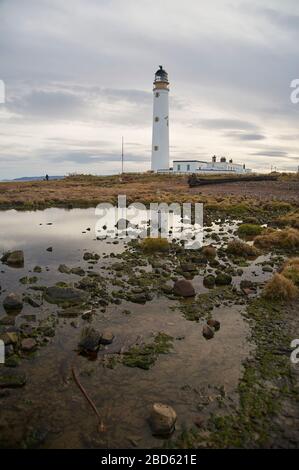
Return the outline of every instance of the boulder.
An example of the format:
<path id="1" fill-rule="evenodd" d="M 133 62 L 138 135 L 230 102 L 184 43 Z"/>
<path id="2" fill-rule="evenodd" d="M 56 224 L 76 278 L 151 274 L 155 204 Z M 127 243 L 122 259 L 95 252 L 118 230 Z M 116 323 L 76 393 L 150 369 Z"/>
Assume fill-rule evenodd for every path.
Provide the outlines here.
<path id="1" fill-rule="evenodd" d="M 171 406 L 161 403 L 153 404 L 150 416 L 150 424 L 152 431 L 152 435 L 163 436 L 168 436 L 172 434 L 175 428 L 175 424 L 177 419 L 177 415 L 175 411 Z"/>
<path id="2" fill-rule="evenodd" d="M 21 311 L 23 307 L 23 303 L 22 299 L 20 295 L 14 293 L 10 293 L 4 298 L 3 302 L 3 306 L 6 312 L 15 312 L 17 313 Z"/>
<path id="3" fill-rule="evenodd" d="M 68 306 L 80 304 L 84 302 L 88 299 L 88 295 L 84 291 L 71 287 L 52 286 L 46 289 L 45 294 L 45 298 L 49 303 L 58 304 L 63 304 Z"/>
<path id="4" fill-rule="evenodd" d="M 208 288 L 211 288 L 215 286 L 215 277 L 211 274 L 212 275 L 208 275 L 204 277 L 203 282 L 204 286 Z"/>
<path id="5" fill-rule="evenodd" d="M 215 331 L 218 331 L 220 328 L 220 322 L 218 320 L 210 319 L 207 321 L 207 325 L 211 327 L 212 329 L 213 327 Z"/>
<path id="6" fill-rule="evenodd" d="M 1 261 L 9 266 L 14 267 L 23 267 L 24 265 L 24 254 L 22 250 L 15 250 L 17 251 L 8 252 L 3 255 L 1 259 Z"/>
<path id="7" fill-rule="evenodd" d="M 216 285 L 227 285 L 231 284 L 232 280 L 232 276 L 224 272 L 217 274 L 215 281 Z"/>
<path id="8" fill-rule="evenodd" d="M 78 347 L 80 353 L 86 354 L 95 353 L 99 349 L 101 337 L 101 334 L 92 328 L 91 327 L 87 327 L 82 330 L 81 337 Z"/>
<path id="9" fill-rule="evenodd" d="M 83 276 L 85 275 L 85 271 L 80 267 L 76 267 L 71 269 L 71 273 L 79 276 Z"/>
<path id="10" fill-rule="evenodd" d="M 210 326 L 206 325 L 204 325 L 202 331 L 203 336 L 208 340 L 213 338 L 214 336 L 214 331 Z"/>
<path id="11" fill-rule="evenodd" d="M 101 337 L 100 342 L 103 345 L 108 345 L 112 343 L 114 338 L 114 334 L 109 330 L 107 330 L 103 332 Z"/>
<path id="12" fill-rule="evenodd" d="M 71 272 L 71 268 L 70 268 L 64 264 L 60 264 L 58 268 L 58 271 L 64 274 L 70 274 Z"/>
<path id="13" fill-rule="evenodd" d="M 186 297 L 190 297 L 195 296 L 195 290 L 191 282 L 187 280 L 183 279 L 184 280 L 177 280 L 174 284 L 174 293 L 179 296 Z"/>
<path id="14" fill-rule="evenodd" d="M 181 266 L 181 270 L 184 272 L 193 272 L 197 270 L 197 266 L 191 263 L 182 263 Z"/>
<path id="15" fill-rule="evenodd" d="M 26 338 L 22 340 L 21 345 L 21 349 L 26 352 L 30 352 L 35 350 L 37 347 L 37 343 L 35 339 L 31 338 Z"/>

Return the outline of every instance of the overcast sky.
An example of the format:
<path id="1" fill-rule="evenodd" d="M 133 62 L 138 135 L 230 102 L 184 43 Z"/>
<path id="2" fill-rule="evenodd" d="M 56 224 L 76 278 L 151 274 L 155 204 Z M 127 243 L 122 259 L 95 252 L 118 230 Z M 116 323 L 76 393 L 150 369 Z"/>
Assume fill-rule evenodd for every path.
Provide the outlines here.
<path id="1" fill-rule="evenodd" d="M 159 0 L 0 0 L 0 77 L 6 84 L 6 103 L 0 105 L 0 179 L 46 174 L 57 175 L 75 172 L 110 174 L 120 171 L 121 135 L 125 140 L 125 171 L 150 170 L 152 110 L 152 84 L 155 71 L 161 63 L 170 75 L 170 159 L 210 159 L 213 154 L 225 155 L 256 170 L 269 170 L 272 165 L 281 170 L 296 170 L 299 163 L 299 104 L 292 104 L 290 82 L 299 76 L 299 1 L 292 0 Z"/>

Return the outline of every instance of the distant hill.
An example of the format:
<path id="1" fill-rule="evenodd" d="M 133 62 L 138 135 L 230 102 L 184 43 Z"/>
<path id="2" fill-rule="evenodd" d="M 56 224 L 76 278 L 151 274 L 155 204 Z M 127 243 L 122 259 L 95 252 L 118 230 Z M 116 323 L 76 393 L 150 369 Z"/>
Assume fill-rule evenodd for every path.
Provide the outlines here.
<path id="1" fill-rule="evenodd" d="M 20 182 L 25 181 L 23 182 L 30 181 L 41 181 L 45 179 L 45 176 L 34 176 L 30 177 L 22 177 L 9 180 L 8 179 L 4 180 L 0 180 L 3 182 L 14 181 L 18 181 Z M 49 176 L 49 180 L 53 180 L 62 179 L 65 177 L 63 176 Z"/>

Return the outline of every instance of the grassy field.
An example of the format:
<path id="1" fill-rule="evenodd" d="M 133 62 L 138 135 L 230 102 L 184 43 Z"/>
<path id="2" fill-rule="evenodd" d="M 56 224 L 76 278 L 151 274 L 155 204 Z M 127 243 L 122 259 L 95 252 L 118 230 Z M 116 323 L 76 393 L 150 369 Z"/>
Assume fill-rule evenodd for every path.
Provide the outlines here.
<path id="1" fill-rule="evenodd" d="M 69 176 L 61 180 L 25 182 L 6 182 L 0 183 L 0 209 L 7 209 L 13 208 L 22 210 L 52 207 L 92 207 L 101 202 L 115 202 L 119 194 L 125 194 L 129 202 L 138 201 L 146 203 L 153 202 L 203 202 L 211 204 L 221 204 L 225 198 L 229 197 L 234 204 L 239 203 L 248 199 L 265 202 L 274 200 L 289 201 L 295 204 L 299 203 L 299 175 L 293 174 L 282 174 L 277 181 L 254 182 L 213 185 L 190 189 L 187 182 L 187 175 L 160 175 L 148 173 L 136 174 L 117 176 L 103 176 L 81 175 Z"/>

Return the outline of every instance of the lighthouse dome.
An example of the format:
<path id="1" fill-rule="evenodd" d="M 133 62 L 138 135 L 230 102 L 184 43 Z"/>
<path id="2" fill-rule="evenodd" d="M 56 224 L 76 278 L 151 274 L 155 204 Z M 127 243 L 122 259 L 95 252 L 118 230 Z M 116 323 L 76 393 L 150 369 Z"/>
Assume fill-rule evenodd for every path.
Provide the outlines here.
<path id="1" fill-rule="evenodd" d="M 166 71 L 164 70 L 162 65 L 160 65 L 158 70 L 156 71 L 155 76 L 155 82 L 163 82 L 168 83 L 168 75 Z"/>

